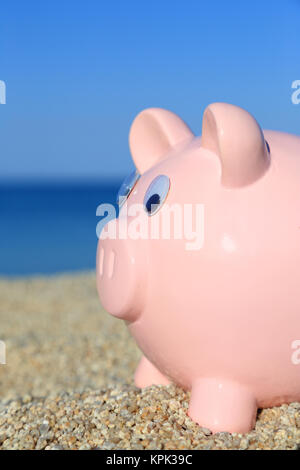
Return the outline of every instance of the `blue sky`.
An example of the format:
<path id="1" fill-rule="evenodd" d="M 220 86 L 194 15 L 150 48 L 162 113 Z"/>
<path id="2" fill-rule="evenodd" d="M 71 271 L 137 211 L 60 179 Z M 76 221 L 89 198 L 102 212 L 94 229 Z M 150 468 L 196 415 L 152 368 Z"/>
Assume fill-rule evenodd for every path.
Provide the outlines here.
<path id="1" fill-rule="evenodd" d="M 153 0 L 149 2 L 85 0 L 20 1 L 10 0 L 0 4 L 0 79 L 7 83 L 7 105 L 0 105 L 0 179 L 89 179 L 125 176 L 132 167 L 128 146 L 128 133 L 130 124 L 137 113 L 147 107 L 158 106 L 173 110 L 187 122 L 195 133 L 200 133 L 203 110 L 212 101 L 227 101 L 244 107 L 254 114 L 263 127 L 283 130 L 300 134 L 300 107 L 291 103 L 291 83 L 300 77 L 300 49 L 299 44 L 300 0 L 204 1 Z"/>

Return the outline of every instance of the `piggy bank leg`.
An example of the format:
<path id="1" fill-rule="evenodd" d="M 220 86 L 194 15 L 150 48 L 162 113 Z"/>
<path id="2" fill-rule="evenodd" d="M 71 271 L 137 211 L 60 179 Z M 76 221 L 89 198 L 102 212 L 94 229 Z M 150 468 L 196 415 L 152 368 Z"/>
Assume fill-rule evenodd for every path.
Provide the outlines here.
<path id="1" fill-rule="evenodd" d="M 136 370 L 134 377 L 134 381 L 136 386 L 140 388 L 144 388 L 148 386 L 155 385 L 167 385 L 171 383 L 148 359 L 144 355 L 140 361 Z"/>
<path id="2" fill-rule="evenodd" d="M 249 389 L 242 385 L 232 381 L 212 379 L 199 379 L 192 385 L 191 396 L 188 413 L 191 419 L 198 423 L 201 426 L 209 429 L 214 433 L 218 432 L 245 433 L 254 428 L 257 414 L 257 403 L 255 398 Z"/>

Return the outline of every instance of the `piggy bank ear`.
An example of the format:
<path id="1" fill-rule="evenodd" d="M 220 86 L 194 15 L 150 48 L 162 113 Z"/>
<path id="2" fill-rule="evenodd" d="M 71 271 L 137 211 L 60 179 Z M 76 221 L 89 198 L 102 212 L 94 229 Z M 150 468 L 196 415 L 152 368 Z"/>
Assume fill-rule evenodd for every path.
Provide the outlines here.
<path id="1" fill-rule="evenodd" d="M 222 170 L 222 182 L 225 186 L 232 187 L 244 186 L 253 182 L 265 173 L 269 165 L 270 159 L 269 150 L 264 138 L 263 133 L 259 125 L 252 115 L 240 107 L 224 103 L 214 103 L 207 107 L 204 113 L 202 131 L 202 140 L 201 146 L 217 154 L 220 158 Z"/>
<path id="2" fill-rule="evenodd" d="M 137 169 L 142 174 L 159 161 L 165 158 L 173 147 L 182 142 L 193 137 L 193 133 L 185 123 L 175 114 L 167 110 L 156 108 L 150 108 L 141 112 L 135 119 L 131 127 L 129 138 L 129 144 L 133 159 Z"/>

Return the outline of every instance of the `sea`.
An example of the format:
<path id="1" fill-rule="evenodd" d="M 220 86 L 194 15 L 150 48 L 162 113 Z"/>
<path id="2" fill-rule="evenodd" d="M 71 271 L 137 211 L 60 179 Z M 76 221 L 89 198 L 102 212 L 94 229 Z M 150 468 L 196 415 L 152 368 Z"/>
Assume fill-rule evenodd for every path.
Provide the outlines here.
<path id="1" fill-rule="evenodd" d="M 101 219 L 96 213 L 97 207 L 103 203 L 113 204 L 117 213 L 116 196 L 121 181 L 104 181 L 91 182 L 72 182 L 14 183 L 0 183 L 0 277 L 14 277 L 51 274 L 95 269 L 96 251 L 98 239 L 96 233 L 96 228 Z"/>

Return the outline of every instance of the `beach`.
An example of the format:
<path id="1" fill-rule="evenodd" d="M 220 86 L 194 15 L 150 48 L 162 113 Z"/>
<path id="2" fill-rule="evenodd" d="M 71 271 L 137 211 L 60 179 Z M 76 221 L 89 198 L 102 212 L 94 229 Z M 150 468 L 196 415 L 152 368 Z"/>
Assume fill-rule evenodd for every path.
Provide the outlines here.
<path id="1" fill-rule="evenodd" d="M 0 449 L 227 449 L 300 449 L 300 403 L 259 411 L 255 429 L 246 435 L 223 433 L 212 435 L 210 431 L 196 425 L 187 415 L 189 394 L 174 385 L 150 387 L 141 391 L 134 386 L 133 374 L 141 354 L 128 332 L 124 323 L 108 315 L 100 305 L 95 286 L 95 276 L 93 272 L 71 274 L 0 280 L 0 339 L 6 343 L 6 365 L 0 365 Z"/>

